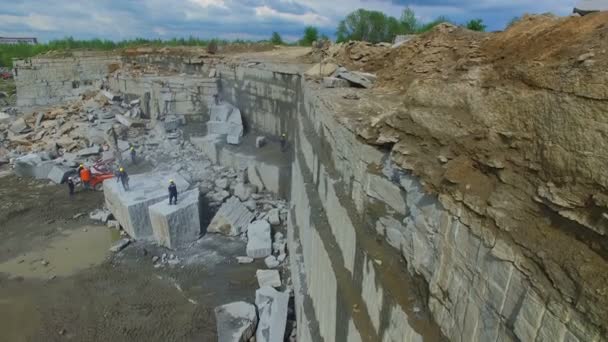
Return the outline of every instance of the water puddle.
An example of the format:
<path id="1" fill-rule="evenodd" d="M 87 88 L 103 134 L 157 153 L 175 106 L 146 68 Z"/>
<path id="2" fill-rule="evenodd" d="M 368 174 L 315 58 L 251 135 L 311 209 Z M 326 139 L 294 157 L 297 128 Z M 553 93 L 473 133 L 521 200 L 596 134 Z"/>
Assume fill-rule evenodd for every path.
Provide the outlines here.
<path id="1" fill-rule="evenodd" d="M 117 230 L 96 226 L 88 226 L 78 229 L 64 232 L 59 236 L 52 239 L 49 244 L 41 249 L 28 252 L 0 264 L 0 273 L 5 273 L 12 277 L 35 278 L 48 279 L 55 276 L 68 276 L 90 267 L 101 263 L 109 253 L 109 247 L 121 237 Z"/>

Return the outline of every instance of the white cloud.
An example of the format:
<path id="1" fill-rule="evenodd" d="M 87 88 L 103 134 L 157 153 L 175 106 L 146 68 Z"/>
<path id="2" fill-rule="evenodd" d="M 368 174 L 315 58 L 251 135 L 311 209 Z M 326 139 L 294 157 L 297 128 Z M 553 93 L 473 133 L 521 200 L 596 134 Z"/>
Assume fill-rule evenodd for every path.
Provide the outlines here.
<path id="1" fill-rule="evenodd" d="M 45 31 L 53 31 L 57 29 L 57 28 L 52 17 L 32 13 L 25 16 L 7 15 L 0 14 L 0 22 L 4 25 L 25 25 L 30 28 L 34 30 Z"/>
<path id="2" fill-rule="evenodd" d="M 328 18 L 312 12 L 308 12 L 301 14 L 297 14 L 280 12 L 274 9 L 267 6 L 261 6 L 255 8 L 255 15 L 259 18 L 266 20 L 270 20 L 277 19 L 286 21 L 297 22 L 305 25 L 328 26 L 332 21 Z"/>
<path id="3" fill-rule="evenodd" d="M 188 1 L 203 8 L 213 7 L 217 7 L 225 9 L 227 9 L 227 7 L 224 0 L 190 0 Z"/>

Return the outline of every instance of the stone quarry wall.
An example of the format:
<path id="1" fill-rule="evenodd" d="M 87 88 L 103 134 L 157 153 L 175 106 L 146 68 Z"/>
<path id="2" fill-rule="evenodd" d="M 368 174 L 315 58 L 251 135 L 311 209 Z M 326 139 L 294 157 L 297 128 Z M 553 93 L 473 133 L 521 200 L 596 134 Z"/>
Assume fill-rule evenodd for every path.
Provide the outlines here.
<path id="1" fill-rule="evenodd" d="M 303 80 L 299 74 L 266 67 L 218 66 L 220 82 L 208 80 L 205 68 L 182 67 L 176 62 L 176 69 L 195 73 L 181 76 L 119 75 L 109 81 L 111 89 L 140 97 L 145 101 L 142 107 L 155 120 L 167 114 L 188 114 L 204 120 L 210 95 L 219 90 L 224 98 L 241 109 L 249 133 L 259 132 L 273 137 L 286 132 L 291 145 L 292 159 L 290 189 L 289 247 L 297 316 L 299 341 L 400 341 L 441 340 L 441 334 L 454 341 L 606 341 L 605 333 L 592 317 L 557 293 L 551 283 L 536 272 L 527 272 L 534 262 L 515 244 L 491 233 L 492 229 L 479 229 L 480 219 L 447 196 L 428 194 L 417 177 L 390 164 L 389 152 L 368 145 L 339 120 L 339 110 L 333 106 L 328 94 Z M 20 105 L 39 105 L 69 100 L 89 87 L 107 74 L 112 64 L 120 62 L 119 57 L 96 57 L 47 60 L 42 58 L 17 64 L 17 85 Z M 79 88 L 72 88 L 73 81 L 81 82 Z"/>
<path id="2" fill-rule="evenodd" d="M 154 122 L 167 116 L 172 115 L 184 118 L 188 121 L 208 121 L 208 106 L 213 100 L 213 96 L 217 91 L 216 80 L 194 75 L 172 76 L 127 75 L 117 74 L 110 77 L 109 82 L 110 89 L 130 96 L 142 99 L 141 107 L 144 114 Z"/>
<path id="3" fill-rule="evenodd" d="M 323 93 L 297 75 L 255 68 L 222 69 L 222 90 L 225 97 L 241 108 L 245 119 L 254 129 L 271 134 L 287 131 L 294 146 L 290 194 L 292 207 L 289 223 L 289 241 L 298 320 L 299 341 L 408 341 L 440 339 L 434 324 L 417 316 L 406 297 L 416 294 L 415 282 L 407 276 L 408 271 L 422 278 L 428 293 L 428 309 L 444 336 L 453 341 L 604 341 L 605 337 L 586 315 L 547 287 L 540 286 L 547 279 L 533 279 L 527 270 L 530 260 L 517 246 L 469 223 L 476 217 L 464 209 L 448 211 L 458 207 L 450 198 L 426 193 L 418 178 L 390 164 L 389 153 L 362 143 L 355 134 L 337 120 L 336 111 Z M 386 243 L 379 245 L 376 239 L 381 236 Z M 407 261 L 407 266 L 396 261 L 402 258 Z"/>
<path id="4" fill-rule="evenodd" d="M 74 52 L 68 57 L 37 57 L 25 60 L 16 61 L 14 66 L 16 75 L 15 79 L 18 96 L 17 106 L 40 106 L 56 104 L 76 99 L 87 90 L 99 89 L 104 79 L 113 69 L 120 67 L 121 61 L 118 55 L 96 53 L 88 54 L 84 52 Z"/>

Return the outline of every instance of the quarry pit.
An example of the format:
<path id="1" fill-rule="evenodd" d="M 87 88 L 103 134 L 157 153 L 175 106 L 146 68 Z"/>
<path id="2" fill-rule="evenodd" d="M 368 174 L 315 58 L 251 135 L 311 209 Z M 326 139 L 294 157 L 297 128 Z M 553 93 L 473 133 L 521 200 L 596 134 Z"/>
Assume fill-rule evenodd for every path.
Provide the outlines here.
<path id="1" fill-rule="evenodd" d="M 277 48 L 270 51 L 212 55 L 193 48 L 135 49 L 106 53 L 81 51 L 59 56 L 40 56 L 16 62 L 17 113 L 2 121 L 3 155 L 9 156 L 0 181 L 4 202 L 0 219 L 0 330 L 12 341 L 47 340 L 216 340 L 233 327 L 219 319 L 234 308 L 251 313 L 239 334 L 262 341 L 608 341 L 608 178 L 605 172 L 608 101 L 607 13 L 592 16 L 563 18 L 530 16 L 501 33 L 479 33 L 445 24 L 395 47 L 357 42 L 312 48 Z M 114 179 L 105 180 L 102 191 L 79 191 L 70 199 L 65 184 L 49 184 L 51 170 L 68 171 L 70 162 L 92 163 L 98 157 L 118 160 L 132 175 L 129 193 Z M 194 191 L 190 202 L 178 208 L 166 207 L 168 178 L 175 179 L 181 192 Z M 260 271 L 278 270 L 280 284 L 264 287 Z M 129 147 L 136 148 L 138 162 L 130 162 Z M 261 235 L 268 249 L 252 244 Z M 100 222 L 94 211 L 114 217 Z"/>

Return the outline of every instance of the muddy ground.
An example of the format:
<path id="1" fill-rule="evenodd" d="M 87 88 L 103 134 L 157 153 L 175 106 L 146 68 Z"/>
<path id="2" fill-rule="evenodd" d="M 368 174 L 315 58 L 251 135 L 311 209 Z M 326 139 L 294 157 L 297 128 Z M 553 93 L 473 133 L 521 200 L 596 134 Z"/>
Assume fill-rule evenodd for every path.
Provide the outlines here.
<path id="1" fill-rule="evenodd" d="M 120 235 L 118 231 L 92 222 L 88 217 L 89 212 L 103 205 L 103 192 L 80 192 L 71 200 L 64 185 L 49 185 L 45 182 L 21 179 L 11 175 L 0 178 L 0 256 L 0 341 L 216 341 L 216 324 L 213 310 L 215 306 L 237 300 L 253 301 L 257 283 L 254 272 L 259 265 L 236 265 L 234 255 L 245 255 L 245 241 L 209 235 L 183 250 L 174 252 L 138 241 L 114 256 L 107 250 Z M 152 257 L 174 253 L 181 261 L 174 267 L 166 265 L 155 269 Z"/>

